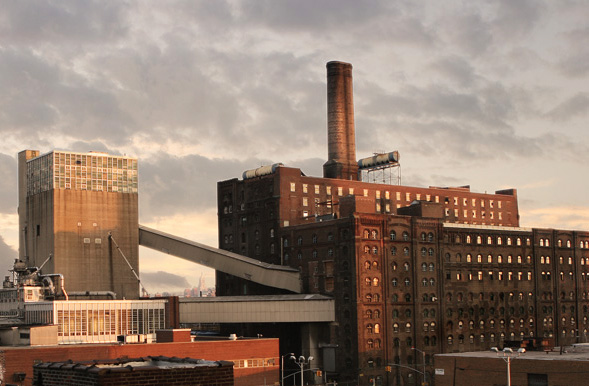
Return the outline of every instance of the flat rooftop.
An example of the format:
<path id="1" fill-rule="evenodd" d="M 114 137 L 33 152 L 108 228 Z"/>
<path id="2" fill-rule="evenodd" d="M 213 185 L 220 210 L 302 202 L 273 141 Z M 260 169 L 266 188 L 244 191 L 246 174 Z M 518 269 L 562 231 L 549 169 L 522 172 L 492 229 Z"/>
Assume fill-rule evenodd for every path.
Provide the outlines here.
<path id="1" fill-rule="evenodd" d="M 537 351 L 527 351 L 519 356 L 517 360 L 534 360 L 563 361 L 589 361 L 589 344 L 585 343 L 586 344 L 577 344 L 574 346 L 566 346 L 562 354 L 560 352 L 560 347 L 555 347 L 551 352 Z M 493 358 L 502 357 L 502 350 L 497 353 L 490 351 L 464 352 L 458 353 L 435 354 L 436 357 L 451 357 L 474 358 Z M 515 353 L 510 355 L 511 356 L 515 355 Z"/>

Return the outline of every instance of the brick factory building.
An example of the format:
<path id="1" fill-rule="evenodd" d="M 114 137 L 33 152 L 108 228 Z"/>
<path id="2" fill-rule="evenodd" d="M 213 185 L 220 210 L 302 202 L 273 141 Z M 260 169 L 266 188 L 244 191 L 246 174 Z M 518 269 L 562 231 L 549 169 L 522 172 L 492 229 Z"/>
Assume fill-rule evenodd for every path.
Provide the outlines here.
<path id="1" fill-rule="evenodd" d="M 587 378 L 589 374 L 589 352 L 569 347 L 569 351 L 561 354 L 557 352 L 547 354 L 537 351 L 525 353 L 511 360 L 510 370 L 512 385 L 545 386 L 583 386 L 587 384 Z M 507 364 L 493 352 L 464 352 L 466 353 L 446 354 L 436 355 L 436 365 L 435 386 L 488 386 L 505 385 L 507 381 Z"/>
<path id="2" fill-rule="evenodd" d="M 362 170 L 366 162 L 355 160 L 351 64 L 330 61 L 327 66 L 328 80 L 328 160 L 324 166 L 324 177 L 308 177 L 299 169 L 277 164 L 244 172 L 243 178 L 218 182 L 219 247 L 273 264 L 289 265 L 302 271 L 303 292 L 330 295 L 336 300 L 336 322 L 325 328 L 319 347 L 336 348 L 333 366 L 324 365 L 329 378 L 363 384 L 403 385 L 415 380 L 416 373 L 400 368 L 424 365 L 429 378 L 433 378 L 433 354 L 483 350 L 502 345 L 504 340 L 519 340 L 525 337 L 548 337 L 558 346 L 586 340 L 588 325 L 587 281 L 589 258 L 589 232 L 520 227 L 516 189 L 510 189 L 488 194 L 471 192 L 469 187 L 434 187 L 424 188 L 362 181 Z M 217 272 L 217 295 L 271 294 L 277 291 L 233 276 Z M 398 156 L 383 155 L 391 165 L 398 163 Z"/>

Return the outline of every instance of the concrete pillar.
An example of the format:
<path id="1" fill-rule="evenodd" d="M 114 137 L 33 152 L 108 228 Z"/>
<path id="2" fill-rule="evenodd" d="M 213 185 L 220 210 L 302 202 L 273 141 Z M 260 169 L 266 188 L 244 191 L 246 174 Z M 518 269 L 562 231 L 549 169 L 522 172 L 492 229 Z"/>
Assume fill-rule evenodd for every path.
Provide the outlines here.
<path id="1" fill-rule="evenodd" d="M 328 160 L 324 165 L 324 177 L 353 180 L 357 180 L 358 170 L 355 148 L 355 135 L 352 74 L 352 65 L 344 62 L 333 61 L 327 63 L 327 84 L 328 114 Z"/>

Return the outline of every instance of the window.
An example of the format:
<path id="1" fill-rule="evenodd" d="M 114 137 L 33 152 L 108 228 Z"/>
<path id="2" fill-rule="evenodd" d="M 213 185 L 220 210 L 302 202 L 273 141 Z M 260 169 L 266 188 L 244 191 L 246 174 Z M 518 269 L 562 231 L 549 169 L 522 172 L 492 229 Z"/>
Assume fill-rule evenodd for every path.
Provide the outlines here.
<path id="1" fill-rule="evenodd" d="M 296 190 L 296 184 L 293 182 L 291 182 L 290 185 L 290 190 L 291 192 L 295 192 Z"/>
<path id="2" fill-rule="evenodd" d="M 404 231 L 403 234 L 403 241 L 409 241 L 409 236 L 408 232 Z"/>
<path id="3" fill-rule="evenodd" d="M 394 230 L 390 232 L 390 240 L 396 240 L 396 233 Z"/>
<path id="4" fill-rule="evenodd" d="M 411 331 L 411 323 L 409 322 L 408 321 L 405 325 L 405 332 L 410 333 Z"/>

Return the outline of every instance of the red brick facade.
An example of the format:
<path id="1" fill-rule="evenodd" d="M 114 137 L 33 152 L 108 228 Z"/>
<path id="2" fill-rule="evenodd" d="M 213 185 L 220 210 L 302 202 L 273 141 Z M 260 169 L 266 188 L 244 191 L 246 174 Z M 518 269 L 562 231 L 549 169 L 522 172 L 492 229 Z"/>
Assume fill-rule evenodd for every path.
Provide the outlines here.
<path id="1" fill-rule="evenodd" d="M 98 364 L 90 363 L 70 363 L 56 362 L 40 364 L 34 367 L 34 386 L 126 386 L 131 385 L 154 386 L 189 386 L 196 385 L 219 386 L 234 386 L 233 362 L 211 362 L 207 364 L 197 364 L 195 360 L 184 360 L 168 362 L 166 358 L 157 357 L 157 365 L 139 366 L 133 367 L 133 363 L 147 362 L 141 358 L 128 362 L 114 362 L 121 367 L 105 367 L 104 361 Z M 193 363 L 192 367 L 174 367 L 174 363 L 188 364 Z"/>
<path id="2" fill-rule="evenodd" d="M 426 362 L 426 371 L 433 375 L 433 355 L 439 353 L 486 350 L 507 340 L 517 340 L 524 336 L 551 337 L 557 345 L 588 339 L 589 321 L 589 232 L 520 228 L 515 189 L 488 194 L 473 193 L 466 189 L 417 188 L 303 176 L 299 169 L 279 167 L 274 174 L 243 180 L 223 181 L 218 186 L 220 247 L 271 263 L 288 265 L 300 269 L 304 292 L 331 295 L 336 301 L 336 321 L 322 342 L 336 346 L 336 370 L 331 375 L 341 381 L 359 379 L 361 384 L 369 384 L 372 378 L 377 384 L 400 385 L 409 381 L 409 373 L 394 365 L 412 366 Z M 235 277 L 217 273 L 218 295 L 263 294 L 273 291 Z M 385 371 L 392 364 L 392 372 Z"/>
<path id="3" fill-rule="evenodd" d="M 207 341 L 188 343 L 129 344 L 123 345 L 110 344 L 98 345 L 68 345 L 45 347 L 0 347 L 0 363 L 2 367 L 1 379 L 5 382 L 11 383 L 15 373 L 26 373 L 25 386 L 32 386 L 33 365 L 43 362 L 72 361 L 76 362 L 100 359 L 133 358 L 149 356 L 161 356 L 185 358 L 198 358 L 214 361 L 220 361 L 224 360 L 236 362 L 234 373 L 236 386 L 258 385 L 264 383 L 264 375 L 269 385 L 280 380 L 279 369 L 280 357 L 278 349 L 278 339 L 246 339 L 233 341 Z M 240 363 L 246 360 L 253 361 L 259 358 L 267 359 L 265 365 L 243 367 Z"/>

